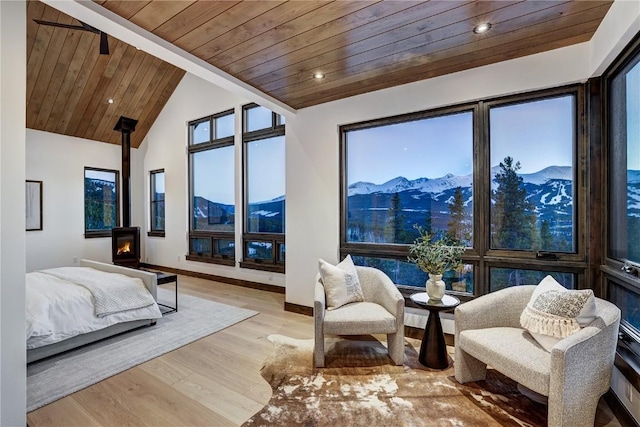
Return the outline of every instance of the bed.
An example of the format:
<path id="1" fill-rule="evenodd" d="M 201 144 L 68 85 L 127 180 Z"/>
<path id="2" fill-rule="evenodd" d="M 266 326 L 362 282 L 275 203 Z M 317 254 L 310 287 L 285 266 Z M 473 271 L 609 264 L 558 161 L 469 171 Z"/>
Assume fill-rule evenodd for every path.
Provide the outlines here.
<path id="1" fill-rule="evenodd" d="M 71 267 L 38 271 L 26 274 L 27 336 L 27 363 L 32 362 L 133 329 L 154 324 L 162 315 L 157 304 L 157 277 L 155 273 L 87 260 L 80 260 L 80 267 L 87 267 L 91 269 Z M 129 304 L 124 311 L 110 299 L 105 302 L 100 293 L 110 294 L 100 290 L 100 282 L 108 280 L 111 286 L 127 286 L 128 278 L 137 278 L 143 281 L 144 289 L 138 284 L 136 289 L 125 288 L 128 296 L 120 299 Z M 89 275 L 82 287 L 73 283 L 76 277 Z"/>

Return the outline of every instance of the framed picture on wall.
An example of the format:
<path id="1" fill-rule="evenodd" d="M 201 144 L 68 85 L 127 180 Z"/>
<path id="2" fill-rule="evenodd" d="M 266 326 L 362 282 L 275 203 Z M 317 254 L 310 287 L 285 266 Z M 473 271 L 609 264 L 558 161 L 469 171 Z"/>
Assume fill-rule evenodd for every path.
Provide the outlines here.
<path id="1" fill-rule="evenodd" d="M 26 231 L 43 230 L 43 214 L 42 205 L 43 195 L 42 191 L 43 181 L 26 180 Z"/>

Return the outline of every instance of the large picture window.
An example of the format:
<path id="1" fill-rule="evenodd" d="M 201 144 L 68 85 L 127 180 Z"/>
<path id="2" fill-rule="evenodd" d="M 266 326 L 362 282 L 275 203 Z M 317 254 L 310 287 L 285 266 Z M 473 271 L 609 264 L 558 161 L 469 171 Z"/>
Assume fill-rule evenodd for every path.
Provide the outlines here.
<path id="1" fill-rule="evenodd" d="M 229 265 L 235 265 L 235 189 L 234 119 L 235 115 L 233 109 L 218 114 L 194 121 L 189 124 L 189 162 L 190 184 L 190 215 L 189 252 L 187 259 Z"/>
<path id="2" fill-rule="evenodd" d="M 352 255 L 356 264 L 372 266 L 384 270 L 400 288 L 408 293 L 423 289 L 427 275 L 407 260 L 408 247 L 418 236 L 418 229 L 426 230 L 434 237 L 467 247 L 462 266 L 443 275 L 447 290 L 464 298 L 487 293 L 509 286 L 537 283 L 548 274 L 554 275 L 567 289 L 584 287 L 587 268 L 584 244 L 578 227 L 585 223 L 584 213 L 576 215 L 583 201 L 578 195 L 584 184 L 576 160 L 584 152 L 586 143 L 578 123 L 584 112 L 582 88 L 574 86 L 496 99 L 484 100 L 470 104 L 341 126 L 341 256 Z"/>
<path id="3" fill-rule="evenodd" d="M 640 37 L 636 37 L 635 41 L 622 53 L 605 76 L 606 95 L 606 131 L 608 158 L 608 200 L 606 214 L 608 221 L 607 254 L 605 274 L 609 299 L 619 306 L 622 312 L 621 327 L 622 337 L 621 346 L 630 349 L 635 355 L 635 361 L 640 360 L 640 280 L 638 276 L 640 269 Z"/>
<path id="4" fill-rule="evenodd" d="M 285 130 L 283 117 L 255 104 L 243 105 L 243 145 L 244 167 L 244 190 L 245 208 L 243 242 L 243 258 L 242 267 L 279 272 L 284 272 L 285 250 Z"/>
<path id="5" fill-rule="evenodd" d="M 118 171 L 113 170 L 85 167 L 84 173 L 85 225 L 85 237 L 111 237 L 111 229 L 118 226 L 119 222 L 119 206 L 118 202 L 119 198 L 118 179 L 119 175 Z"/>

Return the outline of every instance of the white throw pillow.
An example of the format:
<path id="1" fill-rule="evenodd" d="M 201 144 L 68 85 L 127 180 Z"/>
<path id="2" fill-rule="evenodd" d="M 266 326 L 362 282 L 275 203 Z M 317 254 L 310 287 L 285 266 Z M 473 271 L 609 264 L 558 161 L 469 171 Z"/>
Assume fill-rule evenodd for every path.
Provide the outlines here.
<path id="1" fill-rule="evenodd" d="M 527 306 L 523 312 L 520 319 L 521 324 L 544 349 L 550 352 L 553 346 L 562 339 L 576 332 L 593 321 L 596 315 L 596 309 L 595 298 L 592 290 L 568 290 L 558 283 L 552 276 L 547 275 L 538 285 L 534 291 Z"/>
<path id="2" fill-rule="evenodd" d="M 319 261 L 319 268 L 326 295 L 327 305 L 327 309 L 331 310 L 352 302 L 358 302 L 364 300 L 356 269 L 350 255 L 347 255 L 344 260 L 335 266 L 321 259 Z"/>

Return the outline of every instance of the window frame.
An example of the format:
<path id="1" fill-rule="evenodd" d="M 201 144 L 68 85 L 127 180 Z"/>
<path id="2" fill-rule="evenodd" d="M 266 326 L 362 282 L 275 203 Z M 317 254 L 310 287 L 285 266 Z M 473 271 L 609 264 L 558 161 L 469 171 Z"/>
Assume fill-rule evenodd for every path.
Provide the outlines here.
<path id="1" fill-rule="evenodd" d="M 165 180 L 165 186 L 166 184 L 166 177 L 164 168 L 158 169 L 149 171 L 150 183 L 150 193 L 149 197 L 150 205 L 150 217 L 148 236 L 159 237 L 165 237 L 166 229 L 166 222 L 165 223 L 165 228 L 161 229 L 155 228 L 154 213 L 154 205 L 160 202 L 154 199 L 155 189 L 155 184 L 154 177 L 158 174 L 162 173 Z M 165 209 L 166 209 L 166 186 L 165 189 L 165 200 L 161 201 L 165 203 Z M 166 221 L 166 210 L 165 210 L 165 214 L 164 219 Z"/>
<path id="2" fill-rule="evenodd" d="M 602 219 L 602 244 L 600 249 L 602 262 L 599 269 L 601 273 L 603 298 L 611 300 L 611 287 L 616 285 L 640 296 L 640 267 L 633 262 L 630 269 L 625 269 L 625 260 L 614 258 L 610 251 L 610 241 L 612 234 L 610 227 L 612 213 L 611 186 L 616 178 L 615 174 L 616 170 L 623 170 L 626 176 L 627 167 L 614 170 L 608 166 L 615 150 L 610 128 L 612 111 L 611 92 L 611 83 L 625 68 L 629 64 L 640 56 L 640 34 L 637 34 L 634 38 L 622 51 L 603 74 L 602 79 L 602 135 L 603 141 L 600 167 L 603 172 L 603 201 L 601 211 Z M 619 337 L 615 365 L 626 378 L 636 389 L 640 391 L 640 337 L 631 325 L 628 325 L 625 319 L 621 319 L 619 329 Z"/>
<path id="3" fill-rule="evenodd" d="M 85 166 L 83 172 L 83 188 L 85 197 L 84 198 L 83 215 L 84 221 L 84 238 L 95 238 L 112 237 L 112 229 L 106 230 L 87 230 L 86 225 L 86 189 L 86 172 L 89 170 L 100 172 L 106 172 L 113 173 L 115 178 L 115 188 L 116 196 L 115 194 L 116 206 L 116 223 L 113 228 L 116 228 L 120 226 L 120 174 L 119 170 L 103 168 L 91 167 Z"/>
<path id="4" fill-rule="evenodd" d="M 407 260 L 408 245 L 353 242 L 347 242 L 346 223 L 347 193 L 346 170 L 347 172 L 346 131 L 382 126 L 467 111 L 473 111 L 473 199 L 473 247 L 467 249 L 462 258 L 463 262 L 473 266 L 474 287 L 473 294 L 447 291 L 465 301 L 490 292 L 489 277 L 490 269 L 494 267 L 546 271 L 556 271 L 576 274 L 576 289 L 585 289 L 590 277 L 586 253 L 586 203 L 587 189 L 586 174 L 589 163 L 584 119 L 586 108 L 584 85 L 577 84 L 513 95 L 484 99 L 472 102 L 340 126 L 339 130 L 340 140 L 340 246 L 339 251 L 341 259 L 347 255 Z M 505 106 L 554 98 L 568 95 L 574 96 L 574 168 L 573 195 L 574 209 L 574 253 L 551 252 L 557 259 L 550 260 L 533 250 L 527 251 L 490 248 L 491 220 L 491 193 L 483 190 L 491 187 L 489 112 L 491 107 Z M 416 287 L 396 285 L 406 297 L 416 291 Z"/>
<path id="5" fill-rule="evenodd" d="M 235 226 L 233 232 L 219 231 L 212 231 L 194 230 L 193 226 L 194 174 L 192 160 L 192 154 L 231 146 L 235 147 L 235 133 L 226 137 L 215 139 L 215 122 L 218 118 L 233 115 L 235 124 L 235 109 L 232 108 L 218 113 L 188 122 L 188 144 L 187 149 L 188 167 L 189 217 L 187 238 L 188 240 L 186 260 L 232 266 L 235 266 L 236 261 L 235 256 L 231 257 L 217 253 L 215 250 L 217 240 L 228 240 L 235 241 Z M 209 121 L 209 140 L 201 143 L 192 143 L 193 133 L 193 125 L 203 123 Z M 207 256 L 200 255 L 192 251 L 192 239 L 210 239 L 211 255 Z"/>
<path id="6" fill-rule="evenodd" d="M 282 120 L 282 116 L 272 111 L 272 118 L 270 127 L 265 128 L 249 132 L 246 131 L 248 110 L 261 106 L 255 103 L 250 103 L 242 106 L 242 164 L 243 214 L 242 253 L 242 261 L 240 261 L 240 267 L 245 268 L 280 273 L 285 273 L 285 260 L 280 260 L 278 248 L 282 245 L 285 245 L 285 238 L 286 230 L 282 233 L 274 233 L 252 232 L 248 232 L 248 176 L 247 153 L 246 144 L 253 142 L 280 136 L 285 136 L 285 125 Z M 253 241 L 260 241 L 272 244 L 272 255 L 271 260 L 250 259 L 248 256 L 248 243 Z"/>

